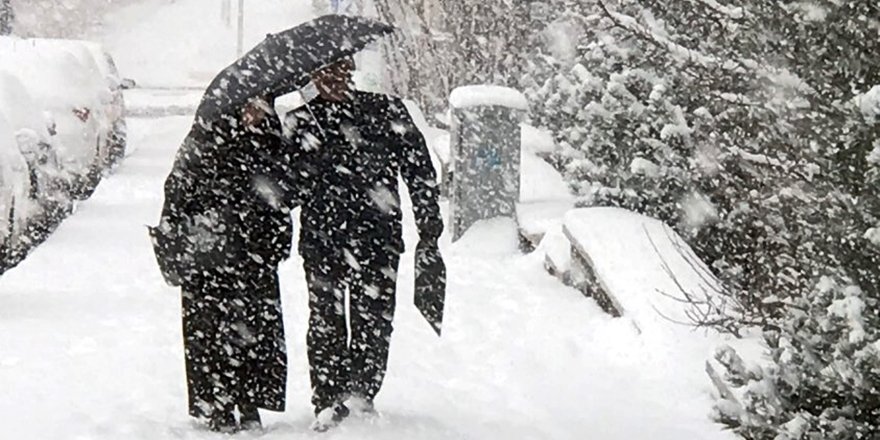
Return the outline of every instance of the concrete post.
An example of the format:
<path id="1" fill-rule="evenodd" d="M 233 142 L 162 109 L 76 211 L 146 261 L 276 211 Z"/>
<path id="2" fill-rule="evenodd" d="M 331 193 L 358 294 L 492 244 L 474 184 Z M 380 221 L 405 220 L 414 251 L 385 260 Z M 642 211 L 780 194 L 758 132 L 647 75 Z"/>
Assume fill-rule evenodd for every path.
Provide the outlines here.
<path id="1" fill-rule="evenodd" d="M 528 107 L 527 99 L 516 90 L 495 86 L 470 86 L 455 89 L 449 98 L 452 111 L 451 144 L 451 185 L 449 189 L 451 200 L 451 231 L 453 240 L 459 239 L 469 227 L 480 220 L 501 216 L 515 217 L 520 190 L 521 134 L 520 123 Z"/>

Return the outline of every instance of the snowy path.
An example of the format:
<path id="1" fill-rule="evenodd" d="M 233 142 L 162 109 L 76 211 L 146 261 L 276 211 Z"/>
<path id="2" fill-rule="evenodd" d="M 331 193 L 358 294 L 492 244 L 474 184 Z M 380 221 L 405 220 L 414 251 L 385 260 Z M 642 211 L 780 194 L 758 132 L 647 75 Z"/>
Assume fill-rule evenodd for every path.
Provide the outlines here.
<path id="1" fill-rule="evenodd" d="M 322 438 L 433 439 L 491 438 L 524 439 L 626 439 L 652 437 L 659 439 L 724 438 L 704 416 L 709 404 L 699 383 L 679 380 L 664 367 L 675 368 L 662 347 L 647 347 L 625 320 L 614 320 L 602 314 L 593 303 L 544 274 L 538 257 L 517 254 L 513 226 L 501 221 L 480 226 L 455 245 L 445 243 L 450 275 L 447 333 L 437 340 L 412 306 L 412 255 L 402 261 L 398 310 L 388 381 L 377 402 L 385 417 L 375 422 L 353 420 Z M 136 152 L 30 259 L 0 279 L 0 419 L 8 439 L 121 439 L 213 438 L 193 426 L 186 416 L 178 293 L 164 286 L 152 260 L 144 225 L 154 223 L 161 203 L 161 185 L 190 121 L 186 118 L 130 121 Z M 311 437 L 308 385 L 304 341 L 306 298 L 299 258 L 284 263 L 282 280 L 291 358 L 288 412 L 267 417 L 267 438 Z M 406 235 L 411 245 L 414 236 L 410 218 Z"/>
<path id="2" fill-rule="evenodd" d="M 450 274 L 444 338 L 437 339 L 412 305 L 412 255 L 406 254 L 401 264 L 397 313 L 387 382 L 376 403 L 384 417 L 374 421 L 350 420 L 335 431 L 320 436 L 307 430 L 311 417 L 305 343 L 307 300 L 300 258 L 292 258 L 282 266 L 282 287 L 290 357 L 288 410 L 265 416 L 267 432 L 236 437 L 276 439 L 601 439 L 707 440 L 732 438 L 709 421 L 708 381 L 702 376 L 676 374 L 681 359 L 673 347 L 639 335 L 626 319 L 610 319 L 592 302 L 543 273 L 540 256 L 518 254 L 513 224 L 497 221 L 478 226 L 457 244 L 442 243 Z M 0 278 L 0 438 L 14 440 L 143 440 L 220 438 L 197 427 L 187 417 L 178 292 L 164 285 L 154 263 L 144 225 L 156 223 L 162 199 L 162 183 L 191 121 L 187 116 L 156 119 L 129 119 L 133 154 L 54 235 L 22 264 Z M 186 45 L 212 28 L 190 25 L 182 18 L 214 0 L 145 0 L 141 5 L 119 12 L 125 20 L 104 35 L 124 72 L 148 83 L 183 85 L 224 63 L 209 46 Z M 307 17 L 303 1 L 261 0 L 266 9 L 254 11 L 255 17 L 271 17 L 272 9 L 284 4 L 289 16 Z M 415 237 L 411 217 L 406 218 L 406 237 L 411 248 Z M 169 57 L 150 64 L 151 54 L 163 53 L 170 43 Z M 190 70 L 175 67 L 186 61 Z"/>

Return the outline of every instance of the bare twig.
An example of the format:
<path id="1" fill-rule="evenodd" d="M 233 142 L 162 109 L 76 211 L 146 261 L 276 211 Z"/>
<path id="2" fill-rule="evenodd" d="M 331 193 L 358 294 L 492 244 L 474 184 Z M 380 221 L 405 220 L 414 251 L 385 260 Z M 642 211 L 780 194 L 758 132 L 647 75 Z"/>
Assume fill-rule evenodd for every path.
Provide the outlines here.
<path id="1" fill-rule="evenodd" d="M 674 235 L 669 227 L 664 225 L 664 232 L 675 250 L 683 260 L 699 278 L 699 289 L 702 296 L 697 296 L 692 290 L 685 287 L 678 276 L 673 270 L 649 231 L 646 224 L 642 224 L 643 229 L 654 251 L 660 260 L 662 269 L 670 278 L 678 291 L 678 296 L 658 289 L 658 293 L 681 304 L 690 304 L 690 308 L 684 312 L 686 317 L 692 322 L 688 324 L 697 327 L 721 329 L 738 337 L 742 326 L 754 325 L 759 323 L 744 316 L 734 316 L 729 314 L 731 296 L 721 283 L 684 243 L 681 239 Z M 652 305 L 663 318 L 675 323 L 681 324 L 680 320 L 671 318 Z"/>

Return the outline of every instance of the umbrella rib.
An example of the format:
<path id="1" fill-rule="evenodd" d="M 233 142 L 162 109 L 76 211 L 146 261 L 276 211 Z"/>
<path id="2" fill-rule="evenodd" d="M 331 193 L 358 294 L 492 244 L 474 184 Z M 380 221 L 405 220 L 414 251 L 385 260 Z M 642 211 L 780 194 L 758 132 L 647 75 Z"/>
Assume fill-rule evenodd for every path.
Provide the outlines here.
<path id="1" fill-rule="evenodd" d="M 326 137 L 326 133 L 321 125 L 319 121 L 313 112 L 311 108 L 310 103 L 306 101 L 305 106 L 307 110 L 315 122 L 318 128 L 321 133 L 322 137 Z M 305 98 L 301 91 L 300 90 L 300 94 L 302 97 L 305 102 Z"/>

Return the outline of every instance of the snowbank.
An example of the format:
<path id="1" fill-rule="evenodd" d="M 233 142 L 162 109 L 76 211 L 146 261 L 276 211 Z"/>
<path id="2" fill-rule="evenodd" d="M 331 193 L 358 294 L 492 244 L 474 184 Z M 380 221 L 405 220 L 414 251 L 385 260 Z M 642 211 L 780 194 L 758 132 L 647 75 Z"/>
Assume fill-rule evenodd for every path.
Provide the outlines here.
<path id="1" fill-rule="evenodd" d="M 522 146 L 520 186 L 521 185 L 520 201 L 517 205 L 517 220 L 522 236 L 534 245 L 542 241 L 547 233 L 553 230 L 560 231 L 563 215 L 575 206 L 575 197 L 571 194 L 569 186 L 561 174 L 539 155 L 555 150 L 555 145 L 549 133 L 522 123 Z"/>
<path id="2" fill-rule="evenodd" d="M 521 131 L 523 147 L 536 154 L 541 155 L 551 153 L 557 151 L 557 146 L 550 131 L 545 129 L 537 128 L 527 124 L 521 124 Z"/>
<path id="3" fill-rule="evenodd" d="M 555 201 L 564 201 L 569 202 L 573 205 L 574 197 L 570 192 L 568 184 L 563 177 L 552 165 L 528 150 L 524 148 L 521 157 L 521 187 L 520 202 L 525 203 Z"/>
<path id="4" fill-rule="evenodd" d="M 487 85 L 477 85 L 475 86 L 466 86 L 457 88 L 451 93 L 449 101 L 451 106 L 459 109 L 472 107 L 485 106 L 498 106 L 527 111 L 529 107 L 526 97 L 521 93 L 513 89 L 504 87 Z"/>
<path id="5" fill-rule="evenodd" d="M 561 220 L 558 224 L 552 225 L 547 229 L 535 251 L 539 255 L 544 255 L 544 267 L 551 275 L 555 276 L 565 283 L 569 283 L 569 276 L 571 268 L 571 243 L 564 233 Z"/>
<path id="6" fill-rule="evenodd" d="M 691 299 L 697 302 L 718 298 L 721 284 L 681 238 L 668 226 L 657 220 L 618 208 L 584 208 L 570 211 L 565 216 L 563 229 L 572 247 L 583 261 L 572 262 L 572 278 L 578 278 L 578 264 L 586 264 L 587 277 L 592 273 L 601 290 L 607 295 L 624 320 L 636 327 L 645 343 L 659 347 L 666 354 L 656 360 L 658 364 L 694 381 L 694 387 L 700 380 L 706 387 L 710 382 L 704 371 L 710 367 L 716 349 L 724 345 L 734 346 L 748 360 L 759 360 L 763 351 L 761 341 L 756 337 L 737 339 L 708 329 L 694 331 Z M 557 246 L 542 248 L 547 254 L 547 260 L 564 266 L 569 260 L 563 256 Z"/>
<path id="7" fill-rule="evenodd" d="M 544 240 L 545 235 L 551 230 L 561 228 L 563 215 L 574 207 L 574 200 L 559 199 L 561 200 L 555 200 L 524 202 L 518 203 L 516 208 L 517 222 L 522 236 L 534 245 L 536 245 Z"/>
<path id="8" fill-rule="evenodd" d="M 573 245 L 593 262 L 595 274 L 605 290 L 619 301 L 626 315 L 643 325 L 654 328 L 676 326 L 675 322 L 688 323 L 687 307 L 682 304 L 686 294 L 693 295 L 696 300 L 701 300 L 721 288 L 720 283 L 675 231 L 660 221 L 625 210 L 616 208 L 584 208 L 570 211 L 565 215 L 564 226 L 567 234 Z"/>

